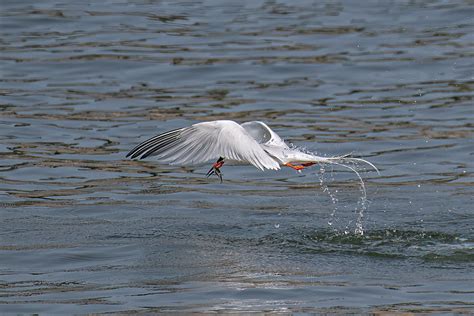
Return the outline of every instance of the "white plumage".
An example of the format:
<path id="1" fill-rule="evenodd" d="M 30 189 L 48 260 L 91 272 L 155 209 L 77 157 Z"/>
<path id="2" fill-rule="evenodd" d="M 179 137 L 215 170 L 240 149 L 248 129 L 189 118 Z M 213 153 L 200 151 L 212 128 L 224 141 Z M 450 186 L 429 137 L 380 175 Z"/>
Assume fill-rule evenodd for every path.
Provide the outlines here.
<path id="1" fill-rule="evenodd" d="M 265 123 L 258 121 L 248 122 L 241 124 L 228 120 L 218 120 L 199 123 L 160 134 L 141 143 L 128 153 L 126 157 L 143 159 L 150 156 L 156 156 L 160 161 L 172 164 L 187 165 L 195 165 L 218 159 L 233 162 L 251 164 L 261 170 L 278 170 L 282 166 L 288 166 L 298 170 L 316 163 L 330 163 L 339 164 L 346 161 L 355 162 L 365 162 L 377 170 L 375 166 L 366 160 L 344 156 L 336 157 L 322 157 L 305 153 L 291 148 L 272 130 Z M 221 167 L 223 162 L 217 168 Z M 301 164 L 296 166 L 292 164 Z"/>

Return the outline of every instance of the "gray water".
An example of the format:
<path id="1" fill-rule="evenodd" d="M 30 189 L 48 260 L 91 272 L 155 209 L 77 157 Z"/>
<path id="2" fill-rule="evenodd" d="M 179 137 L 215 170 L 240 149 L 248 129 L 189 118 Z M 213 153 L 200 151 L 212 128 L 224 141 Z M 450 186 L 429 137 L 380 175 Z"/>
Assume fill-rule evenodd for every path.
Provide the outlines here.
<path id="1" fill-rule="evenodd" d="M 470 1 L 252 1 L 24 1 L 2 0 L 0 23 L 0 201 L 0 313 L 51 313 L 267 311 L 311 313 L 412 312 L 447 314 L 474 313 L 474 4 Z M 357 175 L 339 167 L 313 166 L 300 174 L 290 169 L 262 172 L 250 166 L 223 166 L 224 182 L 204 177 L 210 165 L 187 167 L 168 166 L 153 160 L 129 161 L 124 154 L 141 141 L 164 131 L 201 121 L 220 119 L 264 121 L 290 143 L 322 155 L 352 154 L 372 161 L 382 172 L 362 171 L 369 199 L 364 203 Z"/>

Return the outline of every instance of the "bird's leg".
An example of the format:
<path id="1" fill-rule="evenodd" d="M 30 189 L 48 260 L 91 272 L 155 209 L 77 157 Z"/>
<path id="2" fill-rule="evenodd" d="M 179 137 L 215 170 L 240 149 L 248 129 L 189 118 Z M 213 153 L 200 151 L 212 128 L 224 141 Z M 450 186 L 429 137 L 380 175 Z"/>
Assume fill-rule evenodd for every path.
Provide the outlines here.
<path id="1" fill-rule="evenodd" d="M 292 168 L 295 170 L 300 171 L 305 168 L 311 166 L 315 164 L 316 163 L 310 162 L 306 163 L 302 163 L 301 165 L 294 165 L 291 163 L 286 163 L 285 166 Z"/>
<path id="2" fill-rule="evenodd" d="M 286 163 L 285 166 L 292 168 L 295 170 L 299 171 L 305 168 L 304 166 L 300 165 L 294 165 L 290 163 Z"/>
<path id="3" fill-rule="evenodd" d="M 222 182 L 222 173 L 220 170 L 220 169 L 224 164 L 224 159 L 225 158 L 221 157 L 217 160 L 217 162 L 213 164 L 213 165 L 206 175 L 206 177 L 210 177 L 211 175 L 215 174 L 219 177 L 221 184 Z"/>

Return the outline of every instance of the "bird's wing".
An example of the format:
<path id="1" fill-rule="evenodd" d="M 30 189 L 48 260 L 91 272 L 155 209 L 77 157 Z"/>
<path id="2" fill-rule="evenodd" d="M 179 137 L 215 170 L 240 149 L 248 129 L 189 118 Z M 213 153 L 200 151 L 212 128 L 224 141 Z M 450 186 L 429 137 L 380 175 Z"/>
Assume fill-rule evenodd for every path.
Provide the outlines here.
<path id="1" fill-rule="evenodd" d="M 252 121 L 250 122 L 246 122 L 241 125 L 257 142 L 263 145 L 279 147 L 284 148 L 288 148 L 288 145 L 266 124 L 260 121 Z"/>
<path id="2" fill-rule="evenodd" d="M 265 151 L 269 155 L 276 160 L 281 164 L 284 164 L 288 162 L 287 156 L 290 149 L 289 147 L 269 126 L 262 122 L 258 121 L 253 121 L 247 122 L 241 125 L 248 133 L 253 136 Z"/>
<path id="3" fill-rule="evenodd" d="M 268 155 L 251 135 L 241 126 L 233 121 L 222 120 L 208 122 L 198 123 L 191 126 L 163 133 L 143 142 L 130 151 L 127 155 L 127 157 L 144 159 L 149 156 L 157 156 L 160 160 L 174 164 L 198 164 L 223 157 L 226 159 L 249 163 L 262 170 L 267 169 L 271 169 L 275 170 L 280 169 L 278 162 Z"/>

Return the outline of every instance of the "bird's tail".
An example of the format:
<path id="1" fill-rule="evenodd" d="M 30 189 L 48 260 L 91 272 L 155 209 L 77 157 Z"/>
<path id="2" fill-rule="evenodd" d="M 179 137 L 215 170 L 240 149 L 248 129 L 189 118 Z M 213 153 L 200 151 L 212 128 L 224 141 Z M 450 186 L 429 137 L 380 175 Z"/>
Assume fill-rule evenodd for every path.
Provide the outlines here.
<path id="1" fill-rule="evenodd" d="M 377 173 L 380 176 L 380 172 L 376 166 L 372 163 L 364 159 L 360 158 L 351 157 L 351 154 L 347 154 L 345 155 L 333 157 L 324 157 L 314 156 L 315 160 L 314 162 L 319 163 L 325 163 L 341 165 L 347 166 L 348 163 L 357 164 L 362 163 L 367 165 L 374 169 Z"/>
<path id="2" fill-rule="evenodd" d="M 319 156 L 312 154 L 303 154 L 299 153 L 297 161 L 299 162 L 306 163 L 325 164 L 323 163 L 339 165 L 348 168 L 348 164 L 358 164 L 362 163 L 367 165 L 372 168 L 380 175 L 378 168 L 372 163 L 364 159 L 360 158 L 351 157 L 352 153 L 339 156 L 329 157 L 325 157 Z"/>

